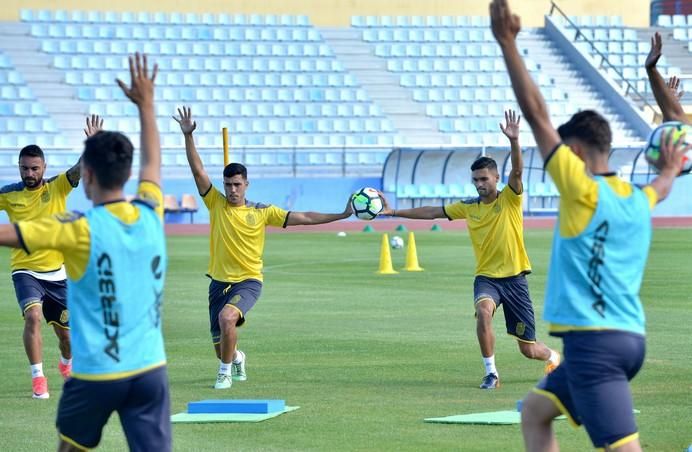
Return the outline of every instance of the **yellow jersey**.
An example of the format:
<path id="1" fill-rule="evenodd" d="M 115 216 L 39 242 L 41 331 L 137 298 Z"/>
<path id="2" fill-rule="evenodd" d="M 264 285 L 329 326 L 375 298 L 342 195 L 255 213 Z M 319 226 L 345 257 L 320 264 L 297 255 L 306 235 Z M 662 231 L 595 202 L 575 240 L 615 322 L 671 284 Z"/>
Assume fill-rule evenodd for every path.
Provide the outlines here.
<path id="1" fill-rule="evenodd" d="M 532 271 L 525 247 L 523 235 L 523 214 L 522 195 L 515 193 L 508 184 L 498 195 L 493 202 L 486 204 L 481 202 L 480 197 L 443 206 L 444 212 L 449 220 L 466 219 L 470 237 L 476 259 L 476 267 L 475 274 L 495 278 L 501 278 L 514 276 Z"/>
<path id="2" fill-rule="evenodd" d="M 44 180 L 41 186 L 35 189 L 28 189 L 23 182 L 5 186 L 0 189 L 0 210 L 5 210 L 11 223 L 28 220 L 35 220 L 66 211 L 66 197 L 77 184 L 72 184 L 64 172 L 57 176 Z M 62 267 L 64 259 L 60 252 L 51 250 L 41 250 L 29 255 L 22 249 L 12 249 L 10 263 L 12 271 L 21 270 L 28 270 L 38 272 L 50 272 L 58 270 Z"/>
<path id="3" fill-rule="evenodd" d="M 65 256 L 65 267 L 68 277 L 72 280 L 79 280 L 85 273 L 88 263 L 91 249 L 90 228 L 86 217 L 72 212 L 65 212 L 30 222 L 21 221 L 17 222 L 17 229 L 23 248 L 23 252 L 31 256 L 44 252 L 31 250 L 48 248 L 58 250 Z M 157 214 L 163 222 L 163 195 L 160 187 L 152 182 L 142 181 L 139 185 L 137 194 L 134 202 L 118 201 L 105 204 L 107 209 L 124 223 L 129 224 L 136 222 L 140 214 L 140 209 L 137 205 L 137 199 L 154 206 Z"/>
<path id="4" fill-rule="evenodd" d="M 579 236 L 590 223 L 598 202 L 598 184 L 588 173 L 584 162 L 567 145 L 561 144 L 549 155 L 545 162 L 545 170 L 549 173 L 560 193 L 559 218 L 559 231 L 561 236 L 566 238 Z M 633 188 L 631 184 L 617 177 L 615 173 L 602 174 L 607 183 L 615 193 L 623 197 L 631 196 Z M 651 209 L 658 203 L 658 196 L 655 190 L 650 186 L 645 186 L 642 190 L 648 198 Z"/>
<path id="5" fill-rule="evenodd" d="M 265 240 L 265 226 L 285 227 L 289 212 L 274 206 L 246 201 L 245 205 L 236 207 L 232 206 L 228 203 L 224 194 L 211 186 L 209 191 L 203 195 L 203 200 L 209 211 L 210 219 L 210 257 L 208 269 L 208 276 L 217 281 L 233 283 L 249 279 L 263 280 L 262 270 L 263 266 L 262 258 Z"/>

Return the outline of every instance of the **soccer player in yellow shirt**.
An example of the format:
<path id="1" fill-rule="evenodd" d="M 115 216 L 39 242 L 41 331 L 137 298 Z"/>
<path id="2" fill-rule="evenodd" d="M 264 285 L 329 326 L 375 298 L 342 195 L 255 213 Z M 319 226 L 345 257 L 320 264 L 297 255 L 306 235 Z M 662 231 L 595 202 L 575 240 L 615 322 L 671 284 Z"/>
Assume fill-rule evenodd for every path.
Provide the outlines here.
<path id="1" fill-rule="evenodd" d="M 516 42 L 521 26 L 519 17 L 511 12 L 506 0 L 493 0 L 490 9 L 492 31 L 501 49 L 517 101 L 533 133 L 546 170 L 554 181 L 561 197 L 548 274 L 543 315 L 549 323 L 550 334 L 562 338 L 565 361 L 554 371 L 541 380 L 523 402 L 521 417 L 525 448 L 530 452 L 557 451 L 559 447 L 552 425 L 553 419 L 563 413 L 573 426 L 584 425 L 595 449 L 633 452 L 641 451 L 629 382 L 638 374 L 645 360 L 645 315 L 639 294 L 652 236 L 651 213 L 656 204 L 668 195 L 681 168 L 682 156 L 689 148 L 681 138 L 674 144 L 671 133 L 663 137 L 659 160 L 652 163 L 660 172 L 649 185 L 641 187 L 620 178 L 609 168 L 612 134 L 608 121 L 599 113 L 589 110 L 580 111 L 556 129 L 552 125 L 547 105 L 525 66 Z M 659 95 L 673 96 L 661 78 Z"/>
<path id="2" fill-rule="evenodd" d="M 392 210 L 386 201 L 382 214 L 414 219 L 426 219 L 447 218 L 451 220 L 466 219 L 476 261 L 474 288 L 474 299 L 477 335 L 486 372 L 480 386 L 481 389 L 494 389 L 500 386 L 499 374 L 495 364 L 494 347 L 495 339 L 491 324 L 493 316 L 498 306 L 503 305 L 507 333 L 516 339 L 521 353 L 528 358 L 545 361 L 545 371 L 550 372 L 559 364 L 561 355 L 536 340 L 533 308 L 525 275 L 532 271 L 525 248 L 523 234 L 522 178 L 523 166 L 522 153 L 518 140 L 520 119 L 514 111 L 506 111 L 505 116 L 506 124 L 499 126 L 510 142 L 512 167 L 507 186 L 498 193 L 497 186 L 499 179 L 496 161 L 488 157 L 480 157 L 471 165 L 472 179 L 479 197 L 443 206 L 424 206 L 416 208 Z"/>
<path id="3" fill-rule="evenodd" d="M 173 117 L 179 124 L 184 137 L 187 157 L 198 191 L 210 212 L 210 257 L 207 277 L 211 279 L 209 290 L 209 309 L 212 340 L 220 363 L 215 385 L 215 389 L 229 389 L 233 380 L 242 381 L 247 379 L 245 354 L 237 348 L 237 328 L 245 323 L 247 314 L 257 301 L 262 290 L 262 256 L 264 247 L 266 226 L 283 227 L 298 225 L 318 225 L 348 218 L 352 213 L 349 199 L 343 212 L 331 214 L 312 212 L 290 212 L 275 206 L 246 200 L 246 191 L 249 184 L 246 167 L 239 163 L 230 163 L 223 170 L 224 192 L 214 188 L 195 147 L 193 136 L 196 125 L 192 118 L 190 108 L 184 107 L 179 111 L 179 117 Z"/>
<path id="4" fill-rule="evenodd" d="M 69 333 L 69 317 L 66 302 L 66 276 L 63 264 L 64 259 L 60 251 L 44 250 L 29 255 L 23 249 L 13 249 L 10 261 L 13 282 L 17 299 L 24 318 L 23 344 L 30 364 L 32 380 L 32 397 L 38 399 L 49 399 L 47 380 L 43 372 L 41 324 L 42 317 L 52 326 L 58 339 L 60 354 L 59 370 L 64 379 L 70 376 L 72 356 Z M 72 189 L 78 185 L 80 178 L 80 161 L 65 172 L 51 178 L 44 178 L 46 166 L 43 150 L 38 145 L 28 145 L 21 149 L 19 155 L 19 170 L 21 182 L 0 187 L 0 210 L 5 210 L 11 223 L 51 216 L 66 210 L 66 199 Z M 97 115 L 87 117 L 85 133 L 88 138 L 101 130 L 103 122 Z"/>

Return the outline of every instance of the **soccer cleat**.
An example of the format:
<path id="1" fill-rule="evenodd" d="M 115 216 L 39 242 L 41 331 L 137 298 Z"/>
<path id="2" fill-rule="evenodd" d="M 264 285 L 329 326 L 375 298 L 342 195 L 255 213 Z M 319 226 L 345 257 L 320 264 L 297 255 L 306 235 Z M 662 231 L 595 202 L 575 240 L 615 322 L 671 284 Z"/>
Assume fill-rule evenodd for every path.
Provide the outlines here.
<path id="1" fill-rule="evenodd" d="M 561 356 L 559 352 L 555 351 L 557 358 L 556 362 L 550 361 L 551 360 L 546 361 L 546 363 L 544 369 L 544 374 L 547 375 L 554 371 L 560 364 L 561 362 Z"/>
<path id="2" fill-rule="evenodd" d="M 500 383 L 498 375 L 494 374 L 495 373 L 491 373 L 489 374 L 488 374 L 484 377 L 480 386 L 480 389 L 495 389 L 499 387 Z"/>
<path id="3" fill-rule="evenodd" d="M 232 380 L 230 375 L 224 374 L 218 374 L 216 382 L 214 388 L 217 389 L 230 389 L 232 385 Z"/>
<path id="4" fill-rule="evenodd" d="M 32 378 L 32 386 L 33 392 L 32 397 L 36 399 L 48 399 L 49 395 L 47 382 L 47 378 L 44 376 Z"/>
<path id="5" fill-rule="evenodd" d="M 235 381 L 246 381 L 247 377 L 245 369 L 246 359 L 246 355 L 241 351 L 237 349 L 237 353 L 241 359 L 239 363 L 234 362 L 233 360 L 231 369 L 232 373 L 232 379 Z"/>
<path id="6" fill-rule="evenodd" d="M 60 361 L 58 367 L 60 373 L 64 379 L 65 380 L 66 380 L 71 377 L 72 367 L 71 361 L 69 364 L 64 364 Z"/>

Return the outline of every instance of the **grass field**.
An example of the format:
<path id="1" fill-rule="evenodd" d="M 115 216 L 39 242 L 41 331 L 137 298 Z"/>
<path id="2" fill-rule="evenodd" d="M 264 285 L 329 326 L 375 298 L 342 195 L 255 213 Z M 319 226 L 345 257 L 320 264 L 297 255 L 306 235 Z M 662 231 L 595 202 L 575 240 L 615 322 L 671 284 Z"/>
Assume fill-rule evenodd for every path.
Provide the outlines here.
<path id="1" fill-rule="evenodd" d="M 248 382 L 235 384 L 229 393 L 212 390 L 217 367 L 208 332 L 206 263 L 208 252 L 207 237 L 171 237 L 168 242 L 170 262 L 165 297 L 164 320 L 173 412 L 185 411 L 187 401 L 214 398 L 279 398 L 302 409 L 259 424 L 173 425 L 175 451 L 272 450 L 522 451 L 520 427 L 443 425 L 423 423 L 423 418 L 473 412 L 512 409 L 542 374 L 542 363 L 521 358 L 514 341 L 504 334 L 503 314 L 496 316 L 497 361 L 503 384 L 499 390 L 487 392 L 476 389 L 484 372 L 476 340 L 472 306 L 473 254 L 465 232 L 421 232 L 416 235 L 419 258 L 426 272 L 376 276 L 380 234 L 354 233 L 340 239 L 332 233 L 269 234 L 266 240 L 264 293 L 242 329 L 239 343 L 248 356 Z M 648 316 L 648 352 L 646 364 L 632 386 L 644 448 L 651 451 L 681 451 L 692 442 L 692 275 L 688 266 L 692 253 L 692 229 L 660 229 L 656 231 L 642 293 Z M 51 390 L 50 401 L 31 400 L 27 361 L 21 345 L 22 322 L 8 274 L 0 286 L 0 360 L 4 374 L 0 395 L 0 449 L 8 451 L 52 450 L 57 441 L 53 422 L 60 391 L 55 337 L 44 328 L 45 365 Z M 525 235 L 535 274 L 528 278 L 540 317 L 551 235 L 550 231 L 532 230 Z M 587 451 L 591 448 L 584 429 L 574 430 L 563 420 L 555 425 L 563 451 Z M 103 451 L 127 450 L 116 415 L 106 427 L 101 445 Z M 546 335 L 546 325 L 539 320 L 537 331 L 548 344 L 559 348 L 559 341 Z M 404 251 L 393 251 L 394 266 L 403 267 Z M 7 269 L 8 251 L 0 251 L 0 268 Z"/>

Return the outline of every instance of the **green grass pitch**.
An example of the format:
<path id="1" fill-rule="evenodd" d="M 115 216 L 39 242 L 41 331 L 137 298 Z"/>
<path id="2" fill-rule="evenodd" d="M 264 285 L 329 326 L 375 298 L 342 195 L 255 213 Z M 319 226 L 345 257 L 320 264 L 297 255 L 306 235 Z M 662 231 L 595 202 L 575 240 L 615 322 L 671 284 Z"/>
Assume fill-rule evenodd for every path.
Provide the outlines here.
<path id="1" fill-rule="evenodd" d="M 472 306 L 473 254 L 465 232 L 419 232 L 416 237 L 419 259 L 426 272 L 376 276 L 381 236 L 377 233 L 352 233 L 341 239 L 333 233 L 268 234 L 265 255 L 265 285 L 263 295 L 240 332 L 240 346 L 248 355 L 248 382 L 236 383 L 228 393 L 212 390 L 217 367 L 208 331 L 206 262 L 208 247 L 207 237 L 171 237 L 168 241 L 170 262 L 165 295 L 164 320 L 173 412 L 185 411 L 187 401 L 214 398 L 279 398 L 302 409 L 265 422 L 254 424 L 173 425 L 174 451 L 285 450 L 514 451 L 523 449 L 519 426 L 473 426 L 424 424 L 423 418 L 512 408 L 542 375 L 542 363 L 521 358 L 514 341 L 504 334 L 503 314 L 499 312 L 494 323 L 497 338 L 496 357 L 503 384 L 498 391 L 484 392 L 476 388 L 484 372 L 476 339 Z M 655 234 L 642 292 L 648 318 L 648 352 L 645 366 L 632 385 L 643 444 L 648 451 L 680 451 L 692 442 L 692 274 L 689 266 L 692 255 L 692 229 L 658 229 Z M 53 450 L 57 443 L 54 422 L 60 391 L 56 339 L 47 327 L 43 329 L 46 371 L 52 397 L 47 401 L 31 400 L 27 361 L 21 343 L 22 323 L 7 270 L 0 289 L 0 359 L 3 375 L 0 391 L 0 435 L 3 451 Z M 529 280 L 539 319 L 551 242 L 551 231 L 527 230 L 526 240 L 534 271 Z M 555 426 L 563 451 L 591 450 L 585 431 L 572 429 L 564 420 Z M 127 450 L 116 415 L 105 428 L 100 451 Z M 559 347 L 559 341 L 546 335 L 546 324 L 539 320 L 537 332 L 549 345 Z M 405 250 L 392 250 L 395 267 L 403 267 Z M 1 250 L 0 268 L 7 269 L 9 252 Z"/>

